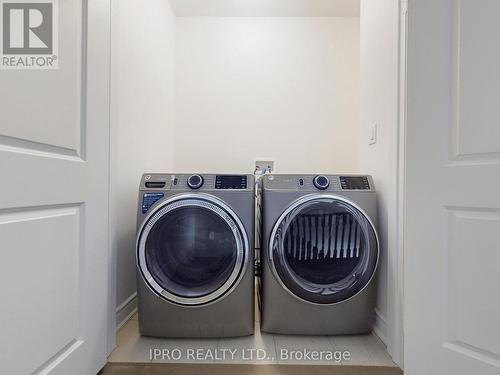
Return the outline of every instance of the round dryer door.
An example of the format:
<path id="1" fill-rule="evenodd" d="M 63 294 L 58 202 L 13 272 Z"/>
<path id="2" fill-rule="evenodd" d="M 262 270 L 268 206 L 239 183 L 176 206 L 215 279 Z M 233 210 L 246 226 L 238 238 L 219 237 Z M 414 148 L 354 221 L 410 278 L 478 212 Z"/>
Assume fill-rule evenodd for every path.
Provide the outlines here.
<path id="1" fill-rule="evenodd" d="M 275 275 L 285 289 L 295 296 L 305 301 L 318 304 L 332 304 L 344 301 L 354 296 L 366 287 L 374 276 L 378 262 L 379 248 L 376 232 L 370 220 L 361 209 L 342 197 L 323 195 L 315 195 L 306 197 L 293 203 L 280 217 L 271 234 L 269 259 Z"/>
<path id="2" fill-rule="evenodd" d="M 211 302 L 225 295 L 238 283 L 248 259 L 248 242 L 246 233 L 241 222 L 233 211 L 221 201 L 209 195 L 201 194 L 192 195 L 188 194 L 175 197 L 165 202 L 147 217 L 138 236 L 138 265 L 146 282 L 156 293 L 169 301 L 184 305 L 197 305 Z"/>

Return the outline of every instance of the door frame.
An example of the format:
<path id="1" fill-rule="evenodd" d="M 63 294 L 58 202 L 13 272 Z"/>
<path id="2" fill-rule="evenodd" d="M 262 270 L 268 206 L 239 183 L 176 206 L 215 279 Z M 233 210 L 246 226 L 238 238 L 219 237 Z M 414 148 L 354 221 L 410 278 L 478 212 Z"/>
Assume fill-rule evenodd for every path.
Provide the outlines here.
<path id="1" fill-rule="evenodd" d="M 405 231 L 406 177 L 407 109 L 407 52 L 408 30 L 408 0 L 399 0 L 399 65 L 398 106 L 397 147 L 396 162 L 397 174 L 396 178 L 397 184 L 396 210 L 394 213 L 396 217 L 395 224 L 395 237 L 394 241 L 396 250 L 389 262 L 393 267 L 389 267 L 388 278 L 389 293 L 388 300 L 389 321 L 392 326 L 388 328 L 388 349 L 394 361 L 400 368 L 404 369 L 404 298 L 405 294 L 404 281 L 404 250 L 405 240 L 404 235 Z"/>
<path id="2" fill-rule="evenodd" d="M 404 248 L 405 240 L 404 236 L 405 230 L 406 180 L 406 138 L 407 130 L 406 115 L 407 101 L 406 78 L 407 54 L 408 26 L 408 0 L 399 0 L 397 4 L 399 17 L 398 66 L 397 110 L 396 143 L 394 153 L 393 167 L 395 172 L 395 187 L 396 197 L 394 206 L 388 211 L 394 216 L 394 220 L 389 225 L 389 243 L 394 250 L 388 254 L 387 286 L 387 338 L 386 343 L 388 352 L 394 361 L 400 368 L 404 369 Z"/>
<path id="3" fill-rule="evenodd" d="M 399 9 L 399 69 L 398 102 L 397 147 L 395 151 L 396 187 L 397 194 L 396 205 L 392 213 L 395 215 L 396 219 L 392 229 L 394 236 L 390 239 L 393 243 L 395 250 L 389 257 L 390 266 L 388 270 L 388 304 L 387 349 L 393 360 L 400 368 L 404 368 L 404 254 L 406 171 L 406 144 L 407 140 L 406 103 L 407 98 L 406 85 L 407 47 L 408 5 L 409 0 L 399 0 L 397 5 Z M 117 111 L 116 94 L 116 79 L 111 69 L 117 69 L 116 52 L 112 45 L 117 43 L 118 37 L 114 32 L 117 20 L 113 15 L 116 11 L 117 1 L 111 0 L 111 15 L 110 19 L 111 39 L 110 53 L 112 58 L 110 66 L 111 76 L 110 90 L 111 94 L 110 103 L 110 153 L 109 168 L 110 172 L 109 185 L 109 204 L 108 208 L 109 222 L 108 228 L 109 232 L 108 265 L 109 274 L 108 303 L 108 316 L 107 339 L 108 356 L 116 346 L 117 327 L 116 322 L 116 240 L 112 237 L 117 224 L 116 220 L 112 214 L 116 207 L 111 195 L 116 192 L 116 157 L 113 153 L 116 148 L 117 122 L 116 115 Z"/>

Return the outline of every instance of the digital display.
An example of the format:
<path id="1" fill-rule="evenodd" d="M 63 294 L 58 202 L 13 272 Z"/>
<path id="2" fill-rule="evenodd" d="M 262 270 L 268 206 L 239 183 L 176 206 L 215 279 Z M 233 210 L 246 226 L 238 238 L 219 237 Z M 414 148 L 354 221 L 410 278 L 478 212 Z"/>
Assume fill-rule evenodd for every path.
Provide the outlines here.
<path id="1" fill-rule="evenodd" d="M 370 187 L 367 176 L 341 176 L 340 179 L 341 186 L 343 190 L 368 190 L 371 188 Z"/>
<path id="2" fill-rule="evenodd" d="M 237 175 L 216 175 L 215 189 L 247 189 L 247 176 Z"/>

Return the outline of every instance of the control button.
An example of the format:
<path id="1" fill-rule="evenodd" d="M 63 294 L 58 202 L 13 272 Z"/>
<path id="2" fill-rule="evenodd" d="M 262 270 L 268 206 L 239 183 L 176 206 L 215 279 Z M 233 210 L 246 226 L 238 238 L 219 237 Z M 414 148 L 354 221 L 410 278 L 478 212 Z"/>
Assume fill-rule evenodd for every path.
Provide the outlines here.
<path id="1" fill-rule="evenodd" d="M 198 175 L 192 175 L 188 178 L 187 185 L 192 189 L 196 189 L 200 188 L 203 184 L 203 180 L 202 176 Z"/>
<path id="2" fill-rule="evenodd" d="M 330 183 L 328 178 L 327 177 L 322 175 L 317 175 L 319 176 L 314 177 L 313 182 L 315 187 L 321 190 L 323 190 L 327 189 Z"/>
<path id="3" fill-rule="evenodd" d="M 304 181 L 301 177 L 299 180 L 299 185 L 302 186 L 304 185 Z"/>

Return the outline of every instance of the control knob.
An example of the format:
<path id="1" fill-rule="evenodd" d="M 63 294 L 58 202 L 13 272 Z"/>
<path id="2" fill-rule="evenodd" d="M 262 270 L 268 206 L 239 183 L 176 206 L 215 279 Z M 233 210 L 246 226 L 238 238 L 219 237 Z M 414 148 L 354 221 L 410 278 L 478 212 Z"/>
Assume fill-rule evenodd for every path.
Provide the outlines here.
<path id="1" fill-rule="evenodd" d="M 197 175 L 192 175 L 188 178 L 187 183 L 188 187 L 189 187 L 192 189 L 196 189 L 200 188 L 203 184 L 203 177 L 199 175 L 195 174 Z"/>
<path id="2" fill-rule="evenodd" d="M 328 188 L 330 183 L 328 178 L 327 177 L 322 175 L 317 175 L 319 176 L 314 177 L 313 182 L 315 187 L 321 190 L 324 190 Z"/>

